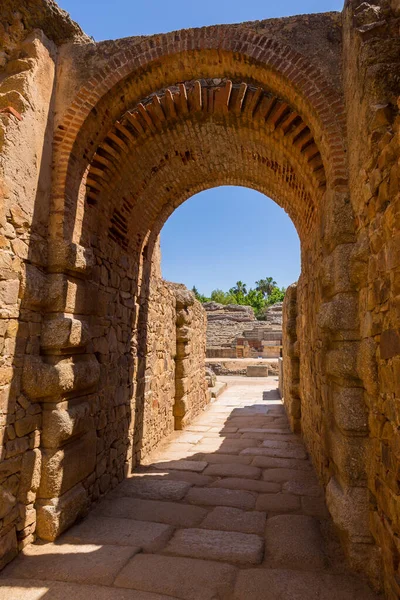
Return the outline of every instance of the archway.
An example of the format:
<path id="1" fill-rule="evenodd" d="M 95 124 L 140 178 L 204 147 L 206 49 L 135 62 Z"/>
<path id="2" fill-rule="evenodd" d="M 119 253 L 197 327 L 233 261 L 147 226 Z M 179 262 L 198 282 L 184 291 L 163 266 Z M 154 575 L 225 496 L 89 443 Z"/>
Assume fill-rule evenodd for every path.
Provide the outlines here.
<path id="1" fill-rule="evenodd" d="M 98 406 L 95 423 L 82 425 L 84 436 L 70 445 L 70 458 L 64 456 L 64 469 L 74 475 L 46 488 L 54 466 L 49 457 L 57 453 L 57 439 L 43 468 L 38 522 L 40 536 L 52 538 L 71 522 L 94 493 L 94 484 L 82 485 L 96 466 L 97 494 L 106 492 L 114 476 L 118 479 L 141 451 L 145 428 L 151 441 L 152 423 L 146 423 L 144 408 L 152 372 L 146 359 L 151 325 L 149 307 L 153 252 L 161 227 L 173 210 L 197 191 L 228 183 L 255 188 L 273 199 L 288 212 L 298 230 L 302 250 L 302 274 L 297 291 L 295 350 L 300 368 L 299 396 L 302 403 L 302 430 L 319 475 L 329 489 L 331 510 L 350 550 L 358 543 L 368 552 L 371 540 L 367 531 L 363 422 L 346 428 L 346 404 L 349 398 L 363 407 L 362 386 L 354 361 L 354 344 L 358 342 L 357 289 L 353 282 L 343 279 L 355 239 L 352 212 L 347 196 L 346 160 L 341 95 L 308 60 L 280 42 L 245 32 L 237 36 L 235 28 L 219 27 L 212 30 L 163 35 L 160 39 L 116 48 L 112 59 L 82 87 L 64 113 L 55 136 L 56 163 L 50 231 L 50 266 L 52 286 L 48 320 L 44 325 L 42 349 L 54 359 L 58 372 L 72 368 L 73 376 L 64 390 L 64 377 L 59 378 L 60 392 L 76 398 L 76 406 L 97 388 Z M 55 341 L 49 333 L 56 317 L 81 333 Z M 93 454 L 94 431 L 103 430 L 104 448 Z M 88 451 L 89 461 L 81 471 L 75 464 L 84 448 Z M 356 515 L 348 520 L 349 505 Z"/>

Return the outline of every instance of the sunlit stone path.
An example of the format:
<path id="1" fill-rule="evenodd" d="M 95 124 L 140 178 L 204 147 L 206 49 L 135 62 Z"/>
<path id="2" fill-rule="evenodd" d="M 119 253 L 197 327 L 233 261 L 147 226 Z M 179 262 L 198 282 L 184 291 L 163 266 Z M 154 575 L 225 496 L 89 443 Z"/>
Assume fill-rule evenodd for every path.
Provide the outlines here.
<path id="1" fill-rule="evenodd" d="M 69 530 L 56 543 L 28 546 L 22 555 L 4 570 L 0 578 L 0 600 L 60 600 L 72 598 L 78 600 L 165 600 L 172 598 L 186 600 L 372 600 L 375 596 L 360 578 L 349 573 L 339 546 L 333 534 L 321 491 L 300 438 L 290 432 L 277 392 L 275 378 L 262 379 L 230 378 L 229 388 L 185 432 L 176 432 L 133 477 L 126 480 L 101 502 L 86 519 Z"/>

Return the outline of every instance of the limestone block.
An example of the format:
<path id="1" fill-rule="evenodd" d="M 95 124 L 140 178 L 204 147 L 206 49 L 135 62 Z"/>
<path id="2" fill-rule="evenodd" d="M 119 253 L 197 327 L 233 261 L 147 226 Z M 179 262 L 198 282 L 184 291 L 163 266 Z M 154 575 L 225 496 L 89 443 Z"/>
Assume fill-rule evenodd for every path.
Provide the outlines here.
<path id="1" fill-rule="evenodd" d="M 20 503 L 20 517 L 17 523 L 17 531 L 21 531 L 33 525 L 36 521 L 36 511 L 32 504 L 28 506 L 22 505 Z"/>
<path id="2" fill-rule="evenodd" d="M 44 449 L 42 453 L 42 472 L 40 485 L 38 495 L 41 498 L 52 498 L 60 496 L 78 483 L 82 481 L 94 470 L 96 462 L 96 434 L 93 430 L 81 438 L 72 441 L 59 450 Z"/>
<path id="3" fill-rule="evenodd" d="M 164 550 L 165 553 L 204 559 L 211 559 L 246 564 L 260 564 L 263 554 L 263 541 L 259 536 L 252 534 L 202 529 L 194 529 L 183 529 L 176 532 L 169 543 Z"/>
<path id="4" fill-rule="evenodd" d="M 187 527 L 194 527 L 200 524 L 204 519 L 208 512 L 202 507 L 176 503 L 176 502 L 146 500 L 133 498 L 117 497 L 109 500 L 107 499 L 99 505 L 98 512 L 102 515 L 110 517 L 135 519 L 141 521 L 148 521 L 169 524 L 178 528 Z"/>
<path id="5" fill-rule="evenodd" d="M 9 490 L 4 487 L 0 488 L 0 519 L 2 519 L 11 511 L 14 506 L 16 502 L 16 498 Z"/>
<path id="6" fill-rule="evenodd" d="M 354 388 L 334 386 L 332 392 L 332 401 L 334 418 L 339 428 L 346 432 L 355 431 L 365 434 L 368 430 L 368 425 L 367 410 L 364 398 L 364 390 L 361 388 Z"/>
<path id="7" fill-rule="evenodd" d="M 189 558 L 162 556 L 142 553 L 136 555 L 122 570 L 118 575 L 115 581 L 116 588 L 130 588 L 134 590 L 142 590 L 159 594 L 165 594 L 172 598 L 180 598 L 184 600 L 214 600 L 215 598 L 232 597 L 232 588 L 236 572 L 235 568 L 229 564 Z M 164 596 L 156 596 L 162 600 Z"/>
<path id="8" fill-rule="evenodd" d="M 70 408 L 69 409 L 67 401 L 58 404 L 56 408 L 43 411 L 43 420 L 42 443 L 43 447 L 50 448 L 56 448 L 68 441 L 70 437 L 83 434 L 94 428 L 94 423 L 93 418 L 90 414 L 90 403 L 84 402 Z"/>
<path id="9" fill-rule="evenodd" d="M 48 349 L 56 349 L 85 346 L 89 339 L 89 329 L 88 324 L 84 321 L 70 317 L 61 316 L 44 322 L 41 337 L 41 347 Z"/>
<path id="10" fill-rule="evenodd" d="M 363 437 L 346 436 L 337 429 L 329 432 L 329 441 L 330 455 L 338 470 L 338 473 L 342 481 L 347 485 L 363 485 L 366 479 L 366 465 L 367 439 Z"/>
<path id="11" fill-rule="evenodd" d="M 92 387 L 98 381 L 100 374 L 100 366 L 96 358 L 91 355 L 85 355 L 66 359 L 62 359 L 54 364 L 45 363 L 40 357 L 36 356 L 27 357 L 24 364 L 22 380 L 23 388 L 29 397 L 34 398 L 43 398 L 80 390 Z"/>
<path id="12" fill-rule="evenodd" d="M 37 448 L 27 451 L 23 456 L 20 482 L 18 492 L 18 500 L 23 503 L 34 502 L 37 490 L 39 488 L 41 472 L 41 451 Z"/>
<path id="13" fill-rule="evenodd" d="M 15 526 L 10 529 L 0 536 L 0 570 L 17 555 L 18 549 Z"/>
<path id="14" fill-rule="evenodd" d="M 369 542 L 371 538 L 369 531 L 368 516 L 369 512 L 368 505 L 368 492 L 366 487 L 352 487 L 342 488 L 333 476 L 329 482 L 326 489 L 326 500 L 328 509 L 336 526 L 347 536 L 354 540 Z"/>
<path id="15" fill-rule="evenodd" d="M 261 365 L 251 365 L 247 366 L 246 373 L 247 377 L 267 377 L 269 374 L 269 370 L 268 366 L 259 364 Z"/>
<path id="16" fill-rule="evenodd" d="M 0 281 L 0 305 L 13 305 L 17 303 L 18 299 L 19 289 L 20 283 L 18 279 L 7 279 L 9 280 Z"/>
<path id="17" fill-rule="evenodd" d="M 268 518 L 266 530 L 266 560 L 269 567 L 284 567 L 289 565 L 296 570 L 319 570 L 325 568 L 327 561 L 324 551 L 324 544 L 317 520 L 312 517 L 303 515 L 279 515 Z"/>
<path id="18" fill-rule="evenodd" d="M 357 369 L 360 379 L 362 380 L 367 391 L 370 395 L 374 395 L 378 393 L 378 374 L 376 357 L 377 349 L 377 345 L 372 338 L 366 338 L 361 341 L 357 358 Z"/>
<path id="19" fill-rule="evenodd" d="M 75 243 L 68 244 L 63 240 L 61 241 L 52 239 L 50 245 L 49 260 L 52 270 L 66 271 L 86 272 L 94 266 L 95 262 L 94 256 L 91 248 L 87 248 Z"/>
<path id="20" fill-rule="evenodd" d="M 22 455 L 18 455 L 13 457 L 6 460 L 0 460 L 0 482 L 4 481 L 8 477 L 21 470 L 22 459 Z"/>
<path id="21" fill-rule="evenodd" d="M 340 244 L 334 249 L 330 255 L 324 258 L 321 264 L 321 282 L 323 286 L 325 294 L 329 296 L 339 293 L 347 292 L 351 291 L 354 287 L 351 281 L 349 267 L 350 259 L 354 244 Z"/>
<path id="22" fill-rule="evenodd" d="M 21 296 L 23 297 L 24 305 L 31 307 L 38 307 L 45 303 L 47 292 L 47 278 L 44 272 L 35 266 L 30 264 L 25 264 L 22 272 L 23 274 L 21 286 Z"/>
<path id="23" fill-rule="evenodd" d="M 340 330 L 354 330 L 358 331 L 359 326 L 358 309 L 358 300 L 357 296 L 349 294 L 337 294 L 331 302 L 326 303 L 321 306 L 318 317 L 318 324 L 323 329 L 335 332 L 340 332 Z"/>
<path id="24" fill-rule="evenodd" d="M 339 379 L 346 380 L 353 380 L 358 379 L 357 361 L 360 345 L 357 343 L 346 342 L 327 352 L 326 359 L 326 372 L 330 375 L 332 375 Z"/>
<path id="25" fill-rule="evenodd" d="M 78 484 L 60 497 L 54 498 L 47 501 L 42 501 L 37 504 L 37 533 L 40 538 L 49 541 L 53 541 L 64 531 L 73 524 L 76 519 L 87 510 L 89 502 L 86 490 L 82 484 Z"/>
<path id="26" fill-rule="evenodd" d="M 42 420 L 42 414 L 34 414 L 32 415 L 27 415 L 21 419 L 17 420 L 15 423 L 15 429 L 17 437 L 22 437 L 30 433 L 35 430 L 40 429 L 41 424 Z"/>
<path id="27" fill-rule="evenodd" d="M 327 249 L 332 251 L 338 245 L 355 241 L 354 228 L 354 218 L 350 199 L 346 193 L 341 193 L 331 190 L 327 190 L 324 200 L 324 209 L 322 223 L 322 237 Z"/>

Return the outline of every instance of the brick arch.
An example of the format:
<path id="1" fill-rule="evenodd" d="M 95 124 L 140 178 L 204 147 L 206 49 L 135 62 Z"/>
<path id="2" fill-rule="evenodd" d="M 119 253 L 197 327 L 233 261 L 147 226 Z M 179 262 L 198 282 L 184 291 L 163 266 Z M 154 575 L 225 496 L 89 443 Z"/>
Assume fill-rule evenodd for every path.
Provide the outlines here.
<path id="1" fill-rule="evenodd" d="M 128 246 L 130 222 L 141 223 L 142 228 L 153 228 L 154 224 L 146 217 L 152 208 L 154 221 L 158 219 L 157 214 L 167 203 L 171 211 L 176 207 L 176 195 L 186 199 L 199 179 L 208 186 L 221 185 L 228 181 L 257 189 L 270 196 L 288 212 L 303 239 L 315 223 L 319 205 L 326 187 L 326 175 L 322 156 L 313 134 L 300 115 L 285 102 L 259 88 L 242 83 L 232 84 L 231 80 L 215 83 L 203 80 L 182 84 L 153 95 L 124 115 L 114 126 L 96 150 L 86 178 L 86 202 L 92 206 L 99 204 L 106 210 L 108 201 L 115 205 L 108 230 L 114 239 Z M 217 164 L 224 175 L 214 170 Z M 145 190 L 153 187 L 153 194 Z"/>
<path id="2" fill-rule="evenodd" d="M 162 35 L 125 46 L 123 50 L 117 49 L 106 65 L 99 69 L 78 92 L 57 129 L 54 142 L 56 165 L 53 192 L 53 215 L 65 211 L 74 213 L 78 181 L 85 169 L 85 160 L 90 162 L 91 148 L 87 148 L 95 136 L 104 136 L 115 120 L 119 118 L 123 111 L 119 101 L 113 102 L 123 90 L 131 89 L 124 99 L 126 110 L 142 97 L 165 85 L 179 81 L 179 77 L 171 80 L 177 70 L 193 75 L 201 68 L 204 72 L 212 68 L 212 76 L 228 75 L 231 71 L 236 78 L 245 72 L 251 81 L 266 86 L 284 100 L 290 99 L 294 109 L 302 112 L 307 123 L 312 124 L 326 160 L 327 175 L 332 186 L 345 187 L 347 176 L 345 150 L 345 129 L 342 97 L 326 80 L 320 71 L 309 59 L 290 47 L 275 39 L 230 26 L 211 27 Z M 214 72 L 216 64 L 221 71 Z M 109 114 L 104 118 L 105 108 Z M 103 119 L 99 122 L 99 113 Z"/>

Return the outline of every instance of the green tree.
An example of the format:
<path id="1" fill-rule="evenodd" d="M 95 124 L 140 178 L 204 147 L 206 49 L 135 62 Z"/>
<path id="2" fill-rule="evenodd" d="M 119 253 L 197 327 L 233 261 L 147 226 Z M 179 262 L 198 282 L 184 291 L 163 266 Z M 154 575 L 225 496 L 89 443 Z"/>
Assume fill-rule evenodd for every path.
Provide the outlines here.
<path id="1" fill-rule="evenodd" d="M 216 289 L 211 292 L 211 300 L 218 303 L 226 305 L 229 304 L 238 304 L 237 300 L 235 296 L 229 292 L 224 292 L 224 291 L 220 289 Z"/>
<path id="2" fill-rule="evenodd" d="M 284 299 L 286 290 L 284 287 L 280 288 L 275 286 L 269 295 L 266 301 L 267 306 L 270 306 L 279 302 L 282 302 Z"/>
<path id="3" fill-rule="evenodd" d="M 250 289 L 248 293 L 245 298 L 245 304 L 250 306 L 254 309 L 256 317 L 264 310 L 266 304 L 262 292 L 256 289 Z"/>
<path id="4" fill-rule="evenodd" d="M 228 291 L 234 295 L 246 295 L 247 293 L 247 285 L 241 281 L 237 281 L 235 286 Z"/>
<path id="5" fill-rule="evenodd" d="M 210 300 L 210 298 L 208 298 L 204 295 L 200 293 L 196 287 L 197 286 L 193 286 L 192 291 L 195 296 L 196 299 L 202 303 L 204 303 Z"/>
<path id="6" fill-rule="evenodd" d="M 264 297 L 268 297 L 272 292 L 277 285 L 277 282 L 271 277 L 266 277 L 265 279 L 261 279 L 258 281 L 256 281 L 256 290 L 262 293 Z"/>

